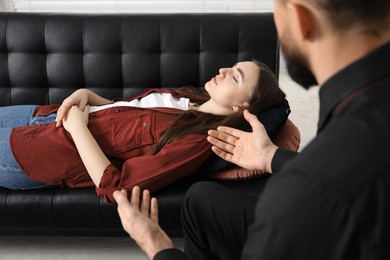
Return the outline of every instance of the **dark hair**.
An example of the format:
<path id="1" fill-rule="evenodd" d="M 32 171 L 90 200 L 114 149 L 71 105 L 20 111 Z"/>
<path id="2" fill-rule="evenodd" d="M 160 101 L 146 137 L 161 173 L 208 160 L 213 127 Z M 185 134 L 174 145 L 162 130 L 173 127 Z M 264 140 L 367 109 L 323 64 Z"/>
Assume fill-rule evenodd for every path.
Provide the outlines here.
<path id="1" fill-rule="evenodd" d="M 165 144 L 170 143 L 189 134 L 206 134 L 208 130 L 216 128 L 221 125 L 233 127 L 237 127 L 244 123 L 243 112 L 244 108 L 227 116 L 213 115 L 215 114 L 201 112 L 194 110 L 183 111 L 174 121 L 168 129 L 164 131 L 155 145 L 152 150 L 152 154 L 156 154 Z M 255 88 L 249 101 L 249 106 L 247 109 L 252 113 L 257 114 L 265 111 L 283 102 L 285 98 L 285 94 L 279 87 L 278 81 L 274 74 L 264 63 L 254 60 L 253 61 L 259 68 L 259 80 Z M 210 98 L 204 88 L 184 87 L 172 91 L 186 96 L 195 94 L 200 97 L 201 103 L 206 102 Z"/>
<path id="2" fill-rule="evenodd" d="M 329 21 L 336 29 L 348 29 L 355 25 L 358 25 L 365 29 L 365 31 L 379 36 L 381 30 L 390 28 L 390 0 L 308 0 L 323 10 L 324 10 Z"/>

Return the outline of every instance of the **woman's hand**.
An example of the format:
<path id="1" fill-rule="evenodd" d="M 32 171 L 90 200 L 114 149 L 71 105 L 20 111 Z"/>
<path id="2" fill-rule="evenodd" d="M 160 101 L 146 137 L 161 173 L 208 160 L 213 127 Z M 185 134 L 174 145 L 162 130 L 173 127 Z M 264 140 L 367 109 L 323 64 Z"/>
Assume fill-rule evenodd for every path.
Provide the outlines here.
<path id="1" fill-rule="evenodd" d="M 226 160 L 250 170 L 259 170 L 259 171 L 272 173 L 271 165 L 272 159 L 278 147 L 273 144 L 269 138 L 263 125 L 258 120 L 256 116 L 245 110 L 244 113 L 244 117 L 250 124 L 254 132 L 246 132 L 225 126 L 218 127 L 217 131 L 211 129 L 208 133 L 209 135 L 207 139 L 213 145 L 212 149 L 217 155 Z"/>
<path id="2" fill-rule="evenodd" d="M 173 244 L 171 240 L 158 224 L 158 209 L 157 200 L 154 198 L 150 199 L 150 194 L 148 190 L 144 190 L 141 205 L 140 202 L 140 188 L 136 186 L 132 189 L 131 200 L 129 203 L 126 190 L 119 191 L 115 191 L 113 195 L 118 205 L 118 212 L 123 226 L 125 230 L 136 242 L 145 253 L 149 259 L 153 259 L 156 253 L 164 249 L 173 248 Z"/>
<path id="3" fill-rule="evenodd" d="M 89 121 L 89 105 L 86 105 L 82 111 L 79 106 L 74 105 L 69 108 L 67 112 L 67 113 L 62 121 L 63 121 L 63 125 L 66 130 L 71 134 L 76 132 L 81 127 L 87 126 Z"/>
<path id="4" fill-rule="evenodd" d="M 88 104 L 89 94 L 89 90 L 85 89 L 79 89 L 73 93 L 67 98 L 65 99 L 60 107 L 57 112 L 56 123 L 56 127 L 60 127 L 63 123 L 63 121 L 67 114 L 70 108 L 74 106 L 78 106 L 81 111 L 84 111 L 85 106 Z"/>
<path id="5" fill-rule="evenodd" d="M 104 171 L 111 163 L 108 159 L 91 133 L 88 127 L 89 117 L 89 105 L 86 105 L 83 111 L 78 107 L 79 106 L 73 105 L 68 111 L 63 121 L 63 125 L 66 130 L 72 135 L 73 140 L 81 159 L 89 174 L 96 187 L 99 187 L 100 181 L 103 175 Z"/>

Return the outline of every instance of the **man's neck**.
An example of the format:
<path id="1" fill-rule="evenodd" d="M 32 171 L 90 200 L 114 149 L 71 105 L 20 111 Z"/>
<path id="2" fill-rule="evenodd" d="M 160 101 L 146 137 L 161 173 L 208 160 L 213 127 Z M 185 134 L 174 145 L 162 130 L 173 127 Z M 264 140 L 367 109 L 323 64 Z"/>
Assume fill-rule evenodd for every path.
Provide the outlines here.
<path id="1" fill-rule="evenodd" d="M 321 85 L 335 74 L 354 62 L 381 46 L 389 42 L 390 42 L 390 31 L 385 35 L 379 38 L 379 37 L 355 33 L 351 32 L 343 35 L 342 37 L 338 36 L 330 38 L 319 43 L 317 43 L 320 45 L 312 48 L 319 51 L 313 51 L 310 57 L 310 62 L 312 70 L 315 75 L 319 85 Z"/>

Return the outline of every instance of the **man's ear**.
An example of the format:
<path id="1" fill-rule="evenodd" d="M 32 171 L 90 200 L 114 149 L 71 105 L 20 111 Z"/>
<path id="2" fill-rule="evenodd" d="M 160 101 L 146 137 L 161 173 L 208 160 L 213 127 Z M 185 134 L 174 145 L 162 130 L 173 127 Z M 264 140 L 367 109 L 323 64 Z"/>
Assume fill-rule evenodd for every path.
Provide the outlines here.
<path id="1" fill-rule="evenodd" d="M 294 21 L 296 28 L 295 32 L 297 33 L 301 40 L 305 41 L 306 40 L 313 40 L 314 32 L 315 34 L 316 24 L 317 20 L 315 19 L 315 15 L 313 11 L 309 6 L 302 3 L 293 1 L 289 1 L 287 4 L 290 11 L 293 16 Z"/>

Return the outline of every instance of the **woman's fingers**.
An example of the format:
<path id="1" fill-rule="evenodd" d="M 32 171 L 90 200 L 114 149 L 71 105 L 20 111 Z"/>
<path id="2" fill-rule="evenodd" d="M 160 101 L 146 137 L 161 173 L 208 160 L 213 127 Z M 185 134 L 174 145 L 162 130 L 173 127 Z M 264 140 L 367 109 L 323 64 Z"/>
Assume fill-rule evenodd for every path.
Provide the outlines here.
<path id="1" fill-rule="evenodd" d="M 76 106 L 80 108 L 81 111 L 85 111 L 85 109 L 88 103 L 88 98 L 76 93 L 80 93 L 76 91 L 72 95 L 65 99 L 64 100 L 57 112 L 56 123 L 56 127 L 58 127 L 62 125 L 64 118 L 65 120 L 66 115 L 71 108 L 76 105 Z"/>
<path id="2" fill-rule="evenodd" d="M 88 103 L 88 100 L 86 99 L 81 99 L 79 102 L 78 106 L 80 109 L 80 110 L 84 111 L 84 110 Z"/>
<path id="3" fill-rule="evenodd" d="M 57 112 L 56 121 L 56 127 L 58 127 L 62 125 L 62 121 L 64 120 L 66 113 L 69 109 L 70 107 L 64 102 L 60 107 Z"/>

